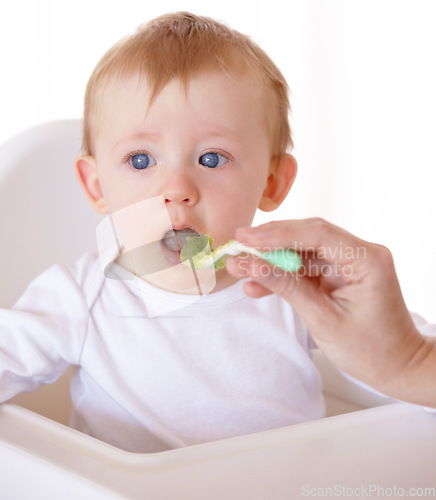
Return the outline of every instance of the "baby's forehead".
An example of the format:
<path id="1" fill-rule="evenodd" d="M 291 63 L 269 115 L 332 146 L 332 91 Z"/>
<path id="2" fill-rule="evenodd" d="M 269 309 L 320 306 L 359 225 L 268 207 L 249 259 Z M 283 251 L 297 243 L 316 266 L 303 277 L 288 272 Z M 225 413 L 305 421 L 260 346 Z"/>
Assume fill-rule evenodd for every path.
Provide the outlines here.
<path id="1" fill-rule="evenodd" d="M 161 82 L 152 81 L 139 71 L 133 73 L 112 75 L 104 83 L 98 94 L 95 104 L 95 112 L 101 116 L 108 113 L 117 113 L 121 107 L 127 108 L 141 101 L 147 109 L 151 108 L 157 99 L 168 99 L 169 89 L 178 89 L 178 100 L 193 100 L 201 93 L 207 102 L 207 98 L 214 99 L 221 98 L 223 102 L 237 95 L 254 107 L 261 107 L 266 110 L 271 108 L 272 94 L 265 81 L 250 72 L 244 72 L 232 73 L 224 71 L 216 66 L 189 75 L 184 79 L 177 77 Z"/>
<path id="2" fill-rule="evenodd" d="M 274 123 L 273 98 L 263 82 L 247 73 L 230 74 L 218 68 L 213 68 L 192 75 L 184 81 L 179 78 L 174 78 L 166 82 L 160 90 L 142 74 L 138 72 L 132 74 L 116 75 L 109 78 L 99 93 L 93 118 L 93 137 L 111 137 L 111 142 L 115 142 L 115 135 L 125 135 L 126 129 L 144 126 L 153 129 L 155 123 L 161 124 L 160 117 L 165 116 L 168 120 L 165 125 L 183 127 L 183 119 L 179 119 L 182 113 L 186 120 L 197 117 L 196 123 L 201 122 L 216 130 L 223 130 L 218 134 L 223 136 L 246 127 L 248 131 L 257 125 L 263 128 L 271 146 L 274 140 Z"/>
<path id="3" fill-rule="evenodd" d="M 233 67 L 226 70 L 217 65 L 210 65 L 184 74 L 166 78 L 154 78 L 147 74 L 139 68 L 132 71 L 124 72 L 114 71 L 114 73 L 109 73 L 101 85 L 100 92 L 104 93 L 105 91 L 115 89 L 118 91 L 141 92 L 146 92 L 153 99 L 168 85 L 177 82 L 187 91 L 193 81 L 207 77 L 210 79 L 223 77 L 231 82 L 233 86 L 249 86 L 255 89 L 266 89 L 263 87 L 268 87 L 266 80 L 260 73 L 247 67 L 241 68 Z"/>

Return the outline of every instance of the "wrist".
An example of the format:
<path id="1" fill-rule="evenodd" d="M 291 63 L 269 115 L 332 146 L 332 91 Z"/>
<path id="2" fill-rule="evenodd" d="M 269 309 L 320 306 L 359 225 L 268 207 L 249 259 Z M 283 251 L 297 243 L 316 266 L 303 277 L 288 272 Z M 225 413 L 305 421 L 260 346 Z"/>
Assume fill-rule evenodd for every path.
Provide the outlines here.
<path id="1" fill-rule="evenodd" d="M 398 387 L 398 395 L 393 396 L 398 399 L 425 406 L 436 408 L 436 338 L 423 336 L 417 331 L 420 341 L 417 347 L 408 360 L 401 374 L 400 383 Z"/>

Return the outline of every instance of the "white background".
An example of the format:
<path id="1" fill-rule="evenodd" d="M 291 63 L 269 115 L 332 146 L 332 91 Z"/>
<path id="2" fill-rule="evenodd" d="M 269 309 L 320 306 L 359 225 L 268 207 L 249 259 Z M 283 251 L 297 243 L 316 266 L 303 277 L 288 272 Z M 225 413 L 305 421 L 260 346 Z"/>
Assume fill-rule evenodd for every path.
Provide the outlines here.
<path id="1" fill-rule="evenodd" d="M 434 262 L 436 251 L 434 190 L 436 175 L 436 2 L 429 0 L 284 0 L 254 1 L 158 0 L 77 0 L 73 2 L 17 0 L 2 3 L 0 14 L 1 79 L 0 84 L 0 143 L 25 128 L 50 120 L 81 117 L 84 88 L 88 77 L 99 58 L 115 42 L 149 19 L 169 11 L 184 10 L 214 17 L 249 35 L 266 50 L 282 70 L 292 90 L 294 152 L 299 164 L 299 176 L 287 201 L 273 216 L 277 219 L 321 216 L 366 239 L 386 245 L 393 251 L 401 284 L 409 307 L 436 323 L 436 272 Z M 272 218 L 259 217 L 258 223 Z"/>

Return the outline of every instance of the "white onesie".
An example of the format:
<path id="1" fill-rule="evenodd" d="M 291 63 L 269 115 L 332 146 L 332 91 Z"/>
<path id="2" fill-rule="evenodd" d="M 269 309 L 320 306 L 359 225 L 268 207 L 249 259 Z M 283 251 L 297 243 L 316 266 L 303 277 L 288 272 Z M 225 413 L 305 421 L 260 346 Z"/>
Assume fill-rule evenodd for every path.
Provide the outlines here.
<path id="1" fill-rule="evenodd" d="M 72 426 L 97 438 L 129 451 L 154 452 L 295 424 L 325 416 L 320 377 L 311 359 L 310 350 L 312 342 L 306 327 L 285 301 L 276 295 L 253 300 L 245 295 L 240 282 L 224 290 L 204 296 L 194 303 L 187 296 L 167 292 L 142 283 L 143 292 L 155 303 L 164 302 L 171 305 L 172 312 L 151 319 L 147 315 L 138 282 L 114 280 L 104 277 L 98 258 L 87 253 L 72 267 L 53 266 L 34 281 L 12 310 L 0 310 L 0 402 L 8 400 L 16 394 L 56 380 L 70 364 L 75 365 L 71 382 Z"/>

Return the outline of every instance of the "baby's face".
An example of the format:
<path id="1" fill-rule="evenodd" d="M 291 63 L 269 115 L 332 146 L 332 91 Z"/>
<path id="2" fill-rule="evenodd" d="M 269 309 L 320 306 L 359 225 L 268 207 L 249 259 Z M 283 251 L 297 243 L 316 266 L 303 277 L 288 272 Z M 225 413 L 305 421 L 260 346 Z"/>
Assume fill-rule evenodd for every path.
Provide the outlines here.
<path id="1" fill-rule="evenodd" d="M 236 228 L 250 225 L 267 184 L 271 160 L 271 139 L 268 133 L 265 102 L 260 86 L 250 83 L 249 76 L 232 78 L 217 70 L 203 73 L 190 80 L 186 90 L 180 81 L 174 79 L 163 89 L 149 107 L 150 99 L 145 79 L 139 80 L 137 76 L 110 84 L 105 90 L 100 100 L 98 129 L 94 140 L 96 167 L 101 188 L 109 213 L 113 214 L 130 205 L 157 197 L 163 198 L 174 229 L 190 228 L 200 234 L 210 234 L 214 240 L 214 247 L 234 238 Z M 153 213 L 147 219 L 153 224 Z M 168 228 L 162 227 L 162 238 Z"/>

